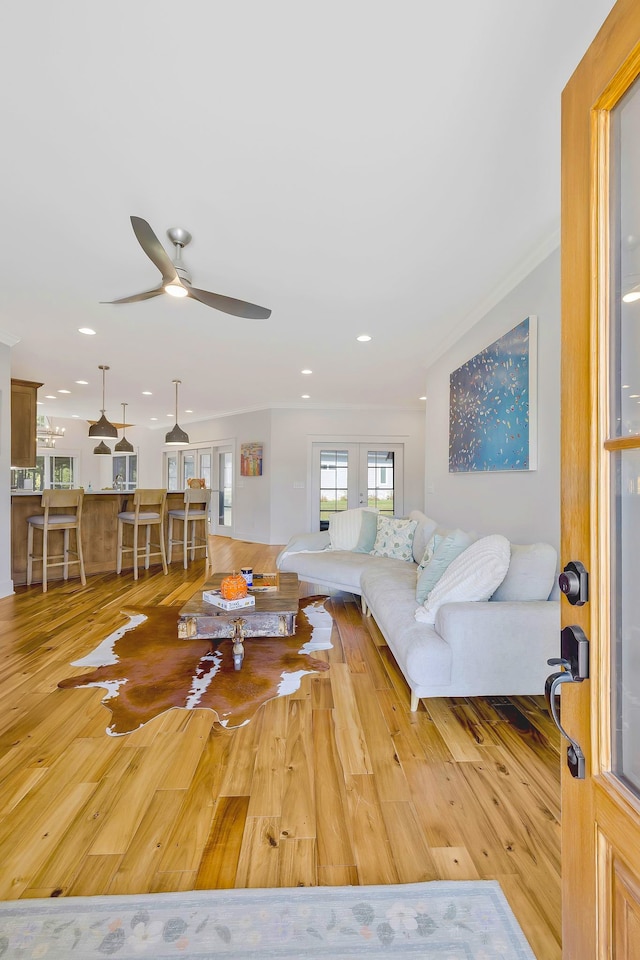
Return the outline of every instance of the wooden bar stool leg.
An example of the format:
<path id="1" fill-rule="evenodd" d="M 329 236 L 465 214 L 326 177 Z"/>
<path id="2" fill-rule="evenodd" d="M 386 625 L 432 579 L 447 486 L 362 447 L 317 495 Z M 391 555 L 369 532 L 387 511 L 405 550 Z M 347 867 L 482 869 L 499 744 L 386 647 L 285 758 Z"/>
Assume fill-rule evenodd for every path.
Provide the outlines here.
<path id="1" fill-rule="evenodd" d="M 173 547 L 173 517 L 169 515 L 168 530 L 168 559 L 170 563 L 172 561 Z"/>
<path id="2" fill-rule="evenodd" d="M 47 593 L 47 571 L 48 549 L 48 528 L 46 522 L 43 527 L 42 536 L 42 573 L 43 593 Z"/>
<path id="3" fill-rule="evenodd" d="M 150 550 L 151 524 L 147 522 L 146 527 L 145 550 L 145 569 L 148 570 L 150 565 Z"/>
<path id="4" fill-rule="evenodd" d="M 163 571 L 166 576 L 168 573 L 167 561 L 164 542 L 164 522 L 162 516 L 159 524 L 160 538 L 160 548 L 162 560 Z"/>
<path id="5" fill-rule="evenodd" d="M 69 528 L 65 528 L 63 532 L 63 579 L 68 581 L 69 553 Z"/>
<path id="6" fill-rule="evenodd" d="M 33 563 L 34 527 L 30 522 L 28 525 L 28 543 L 27 548 L 28 552 L 27 561 L 27 585 L 31 585 L 32 581 Z"/>
<path id="7" fill-rule="evenodd" d="M 189 523 L 186 517 L 183 520 L 183 563 L 184 569 L 187 569 L 188 563 L 187 554 L 188 556 L 188 531 Z"/>
<path id="8" fill-rule="evenodd" d="M 124 523 L 120 520 L 118 520 L 117 539 L 117 556 L 116 573 L 120 574 L 122 570 L 122 561 L 123 539 L 123 535 Z"/>
<path id="9" fill-rule="evenodd" d="M 134 580 L 138 580 L 138 524 L 134 523 L 133 528 L 133 560 Z"/>
<path id="10" fill-rule="evenodd" d="M 81 533 L 80 527 L 79 526 L 75 528 L 76 540 L 76 550 L 79 562 L 81 584 L 86 586 L 86 579 L 83 556 Z"/>

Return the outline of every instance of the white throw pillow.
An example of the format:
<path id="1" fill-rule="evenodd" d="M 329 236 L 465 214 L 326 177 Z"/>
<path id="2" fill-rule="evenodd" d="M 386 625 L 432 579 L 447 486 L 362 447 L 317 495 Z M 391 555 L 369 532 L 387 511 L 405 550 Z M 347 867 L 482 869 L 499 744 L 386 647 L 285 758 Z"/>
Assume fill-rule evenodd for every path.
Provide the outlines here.
<path id="1" fill-rule="evenodd" d="M 438 526 L 437 522 L 428 517 L 419 510 L 413 510 L 408 514 L 408 519 L 417 521 L 417 525 L 414 536 L 413 547 L 413 558 L 416 563 L 420 563 L 426 550 L 427 544 Z"/>
<path id="2" fill-rule="evenodd" d="M 377 534 L 371 555 L 402 560 L 409 562 L 413 562 L 413 540 L 417 524 L 416 520 L 401 519 L 379 515 L 377 522 Z"/>
<path id="3" fill-rule="evenodd" d="M 483 601 L 489 599 L 505 577 L 510 563 L 510 542 L 502 535 L 493 535 L 478 539 L 453 561 L 431 591 L 424 605 L 416 610 L 415 619 L 434 624 L 436 612 L 443 603 L 462 601 Z"/>
<path id="4" fill-rule="evenodd" d="M 362 515 L 365 510 L 371 510 L 372 508 L 363 507 L 350 509 L 332 514 L 329 521 L 329 527 L 330 549 L 335 550 L 351 550 L 355 549 L 359 541 L 362 523 Z"/>

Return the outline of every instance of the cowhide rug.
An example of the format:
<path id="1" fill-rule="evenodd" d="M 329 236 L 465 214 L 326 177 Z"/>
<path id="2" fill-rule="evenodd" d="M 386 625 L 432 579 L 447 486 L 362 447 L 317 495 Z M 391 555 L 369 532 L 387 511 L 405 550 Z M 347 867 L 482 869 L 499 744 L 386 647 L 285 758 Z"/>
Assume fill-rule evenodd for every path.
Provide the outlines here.
<path id="1" fill-rule="evenodd" d="M 73 662 L 72 666 L 95 667 L 91 672 L 59 681 L 59 688 L 102 686 L 108 691 L 102 701 L 112 713 L 112 722 L 106 733 L 120 736 L 133 731 L 171 708 L 205 708 L 213 710 L 222 726 L 230 728 L 246 724 L 261 705 L 272 698 L 289 694 L 298 689 L 304 674 L 329 670 L 329 664 L 310 655 L 315 650 L 331 648 L 330 636 L 333 620 L 325 605 L 328 597 L 301 599 L 294 637 L 248 638 L 244 641 L 245 656 L 241 670 L 234 671 L 231 640 L 216 641 L 213 651 L 211 641 L 201 639 L 181 640 L 177 637 L 178 608 L 174 606 L 137 607 L 123 610 L 130 618 L 128 623 L 110 635 L 88 656 Z"/>

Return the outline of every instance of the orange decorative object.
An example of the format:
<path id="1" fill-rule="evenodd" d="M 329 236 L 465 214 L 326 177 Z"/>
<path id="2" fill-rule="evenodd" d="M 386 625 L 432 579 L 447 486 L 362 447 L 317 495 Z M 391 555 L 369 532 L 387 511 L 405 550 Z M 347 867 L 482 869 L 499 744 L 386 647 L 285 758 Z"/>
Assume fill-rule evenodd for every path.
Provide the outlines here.
<path id="1" fill-rule="evenodd" d="M 244 598 L 248 593 L 248 587 L 245 578 L 239 574 L 234 573 L 222 579 L 220 587 L 220 592 L 222 597 L 227 600 L 234 600 Z"/>

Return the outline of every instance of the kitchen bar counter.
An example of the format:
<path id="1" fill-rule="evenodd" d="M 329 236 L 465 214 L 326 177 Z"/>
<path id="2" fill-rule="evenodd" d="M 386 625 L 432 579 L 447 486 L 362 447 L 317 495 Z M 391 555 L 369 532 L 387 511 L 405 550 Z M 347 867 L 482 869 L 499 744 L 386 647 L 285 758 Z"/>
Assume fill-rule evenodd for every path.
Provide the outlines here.
<path id="1" fill-rule="evenodd" d="M 127 508 L 127 499 L 134 497 L 132 492 L 109 490 L 100 490 L 89 492 L 85 490 L 82 518 L 82 541 L 86 576 L 105 573 L 114 573 L 116 569 L 117 525 L 117 514 Z M 29 491 L 12 491 L 11 497 L 12 531 L 12 576 L 14 585 L 26 584 L 27 550 L 27 517 L 44 513 L 41 503 L 41 493 Z M 167 509 L 181 509 L 184 502 L 184 491 L 169 491 L 167 498 Z M 62 532 L 50 534 L 51 552 L 62 553 Z M 48 579 L 62 579 L 62 568 L 52 567 L 48 574 Z M 41 582 L 41 562 L 34 562 L 34 582 Z M 125 554 L 122 562 L 132 569 L 131 554 Z M 35 551 L 40 553 L 40 535 L 36 533 Z M 77 566 L 71 566 L 70 571 L 74 576 L 78 570 Z M 60 547 L 56 543 L 56 537 L 60 537 Z M 177 552 L 182 556 L 180 548 L 175 548 Z M 65 512 L 63 508 L 53 512 Z M 75 536 L 71 533 L 71 545 Z"/>

